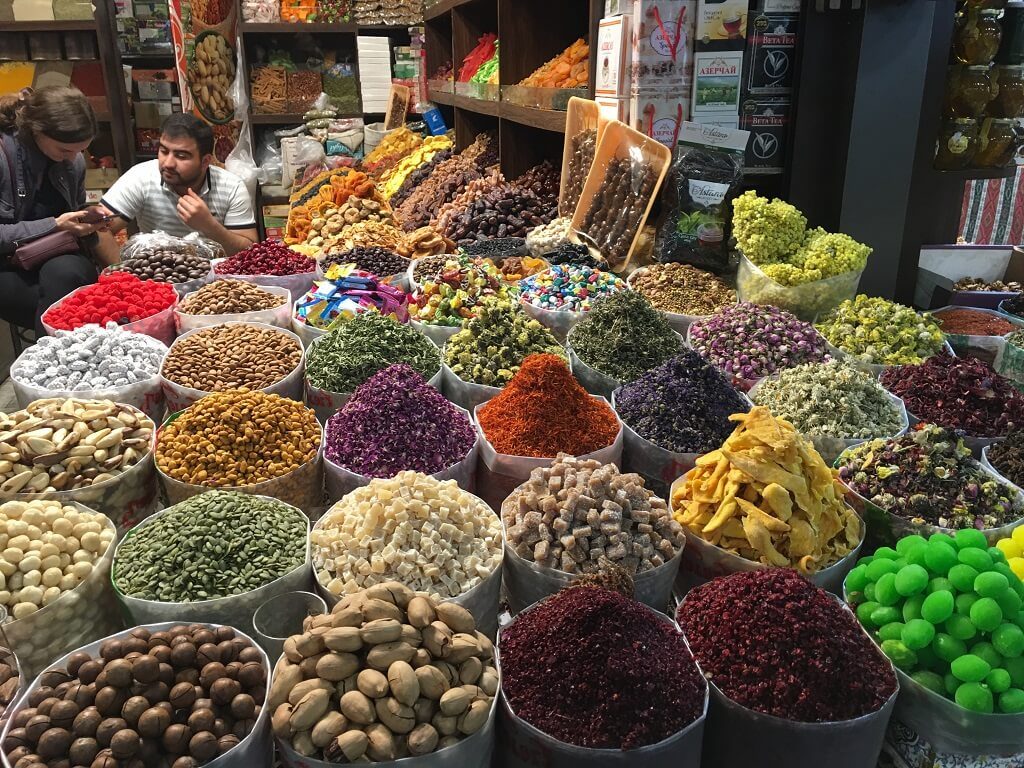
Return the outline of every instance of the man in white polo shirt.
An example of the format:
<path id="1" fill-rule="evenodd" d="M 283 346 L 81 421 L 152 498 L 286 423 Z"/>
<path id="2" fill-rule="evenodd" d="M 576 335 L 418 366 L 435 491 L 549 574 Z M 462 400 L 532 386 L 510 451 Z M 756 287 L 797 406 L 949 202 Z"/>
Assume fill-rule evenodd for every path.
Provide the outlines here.
<path id="1" fill-rule="evenodd" d="M 175 236 L 184 236 L 194 231 L 221 244 L 229 256 L 251 245 L 258 238 L 252 202 L 244 183 L 234 174 L 211 164 L 213 156 L 213 133 L 209 125 L 190 114 L 177 113 L 167 119 L 162 128 L 157 159 L 141 163 L 131 168 L 104 194 L 101 203 L 114 218 L 109 228 L 110 233 L 126 228 L 129 221 L 134 221 L 140 232 L 162 231 Z M 103 250 L 116 249 L 116 243 L 111 235 L 101 236 Z"/>

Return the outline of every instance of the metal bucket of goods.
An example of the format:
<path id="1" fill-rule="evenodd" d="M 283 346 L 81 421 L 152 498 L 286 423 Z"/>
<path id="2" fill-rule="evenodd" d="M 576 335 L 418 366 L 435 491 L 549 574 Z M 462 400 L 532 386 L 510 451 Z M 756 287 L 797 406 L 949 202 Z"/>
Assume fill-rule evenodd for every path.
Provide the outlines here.
<path id="1" fill-rule="evenodd" d="M 478 405 L 474 410 L 474 421 L 477 425 L 480 436 L 480 458 L 477 474 L 477 485 L 480 495 L 491 507 L 500 509 L 504 501 L 515 488 L 528 479 L 533 469 L 549 466 L 555 457 L 539 458 L 512 456 L 498 453 L 487 438 L 479 422 L 479 410 L 482 405 Z M 604 464 L 614 464 L 621 467 L 623 440 L 623 430 L 621 420 L 616 416 L 619 427 L 618 432 L 614 440 L 610 445 L 580 457 L 584 459 L 592 459 Z M 605 398 L 597 396 L 593 397 L 607 404 Z"/>

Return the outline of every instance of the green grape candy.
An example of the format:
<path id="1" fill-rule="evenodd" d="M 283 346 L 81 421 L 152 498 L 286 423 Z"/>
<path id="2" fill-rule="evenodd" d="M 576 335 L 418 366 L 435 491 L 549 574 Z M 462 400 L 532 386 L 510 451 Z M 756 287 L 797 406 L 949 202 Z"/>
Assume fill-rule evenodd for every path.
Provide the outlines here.
<path id="1" fill-rule="evenodd" d="M 962 683 L 951 673 L 947 673 L 943 675 L 943 685 L 948 697 L 952 698 L 955 695 L 956 691 Z"/>
<path id="2" fill-rule="evenodd" d="M 951 544 L 941 541 L 929 541 L 924 557 L 925 563 L 929 570 L 938 575 L 944 575 L 958 562 L 957 557 L 957 552 Z"/>
<path id="3" fill-rule="evenodd" d="M 943 591 L 930 594 L 926 597 L 924 602 L 921 607 L 921 617 L 925 620 L 935 625 L 942 623 L 953 614 L 954 606 L 954 599 L 951 593 Z"/>
<path id="4" fill-rule="evenodd" d="M 969 565 L 963 564 L 957 564 L 950 569 L 948 573 L 948 578 L 956 590 L 962 593 L 972 591 L 979 572 Z"/>
<path id="5" fill-rule="evenodd" d="M 1022 601 L 1015 591 L 1009 588 L 994 598 L 1002 610 L 1005 618 L 1009 620 L 1013 620 L 1017 618 L 1020 612 L 1022 605 Z"/>
<path id="6" fill-rule="evenodd" d="M 852 594 L 858 592 L 862 592 L 869 582 L 867 575 L 867 567 L 863 565 L 858 565 L 847 575 L 844 586 L 848 594 Z"/>
<path id="7" fill-rule="evenodd" d="M 958 595 L 955 599 L 956 612 L 963 615 L 969 615 L 970 610 L 980 597 L 971 592 Z"/>
<path id="8" fill-rule="evenodd" d="M 930 580 L 926 591 L 929 593 L 940 591 L 954 592 L 954 586 L 948 578 L 942 577 L 935 577 Z"/>
<path id="9" fill-rule="evenodd" d="M 987 571 L 992 569 L 994 564 L 986 550 L 973 548 L 960 549 L 957 554 L 959 562 L 969 565 L 974 568 L 979 572 Z"/>
<path id="10" fill-rule="evenodd" d="M 899 569 L 891 559 L 883 558 L 879 559 L 877 558 L 866 567 L 866 575 L 870 582 L 877 582 L 883 575 L 896 572 Z"/>
<path id="11" fill-rule="evenodd" d="M 871 614 L 877 609 L 881 607 L 878 603 L 869 600 L 857 606 L 856 611 L 857 616 L 862 625 L 869 629 L 873 629 L 878 627 L 871 620 Z"/>
<path id="12" fill-rule="evenodd" d="M 917 657 L 913 650 L 909 650 L 900 640 L 887 640 L 882 642 L 880 646 L 882 651 L 892 662 L 898 668 L 908 673 L 913 670 L 917 663 Z"/>
<path id="13" fill-rule="evenodd" d="M 1005 658 L 1003 662 L 1003 667 L 1010 674 L 1012 683 L 1015 688 L 1020 688 L 1024 689 L 1024 658 L 1020 657 L 1014 658 Z"/>
<path id="14" fill-rule="evenodd" d="M 1003 614 L 1001 609 L 998 604 L 992 598 L 980 598 L 971 606 L 969 615 L 970 619 L 977 629 L 983 632 L 991 632 L 1003 622 Z"/>
<path id="15" fill-rule="evenodd" d="M 901 615 L 898 609 L 892 606 L 880 606 L 871 613 L 870 619 L 873 625 L 879 628 L 891 623 L 899 622 Z"/>
<path id="16" fill-rule="evenodd" d="M 896 592 L 901 596 L 908 597 L 921 593 L 929 586 L 929 575 L 925 568 L 918 565 L 906 565 L 897 572 L 894 577 L 894 584 Z"/>
<path id="17" fill-rule="evenodd" d="M 914 681 L 926 688 L 940 695 L 945 695 L 945 687 L 943 677 L 933 672 L 926 670 L 920 670 L 913 673 L 911 677 Z"/>
<path id="18" fill-rule="evenodd" d="M 912 650 L 916 650 L 924 648 L 930 644 L 935 636 L 935 629 L 934 625 L 923 619 L 914 619 L 904 624 L 901 630 L 900 638 L 907 647 Z"/>
<path id="19" fill-rule="evenodd" d="M 1007 690 L 999 695 L 998 700 L 999 710 L 1004 713 L 1013 714 L 1024 712 L 1024 690 L 1016 687 Z"/>
<path id="20" fill-rule="evenodd" d="M 1003 563 L 1007 563 L 1007 558 L 1004 552 L 997 547 L 990 547 L 986 550 L 993 560 L 995 564 Z"/>
<path id="21" fill-rule="evenodd" d="M 915 652 L 918 658 L 918 665 L 921 669 L 944 672 L 948 669 L 948 663 L 938 657 L 930 645 L 916 650 Z"/>
<path id="22" fill-rule="evenodd" d="M 915 595 L 904 602 L 902 609 L 903 618 L 905 622 L 914 619 L 921 618 L 921 608 L 925 599 L 925 595 Z"/>
<path id="23" fill-rule="evenodd" d="M 878 637 L 879 641 L 894 640 L 902 640 L 902 633 L 905 626 L 902 622 L 896 621 L 882 626 L 878 631 Z"/>
<path id="24" fill-rule="evenodd" d="M 982 659 L 992 668 L 1003 667 L 1003 657 L 998 652 L 992 644 L 986 641 L 981 641 L 970 647 L 969 653 Z"/>
<path id="25" fill-rule="evenodd" d="M 949 664 L 967 653 L 967 648 L 965 643 L 961 640 L 944 633 L 937 633 L 934 638 L 931 648 L 937 657 Z"/>
<path id="26" fill-rule="evenodd" d="M 875 583 L 868 583 L 864 589 L 863 593 L 866 599 L 873 602 L 875 601 Z"/>
<path id="27" fill-rule="evenodd" d="M 984 682 L 992 692 L 997 694 L 1005 692 L 1011 687 L 1011 681 L 1009 673 L 1004 669 L 998 668 L 992 670 L 986 677 Z"/>
<path id="28" fill-rule="evenodd" d="M 977 635 L 977 629 L 967 616 L 955 612 L 944 624 L 944 628 L 949 635 L 959 640 L 969 640 Z"/>
<path id="29" fill-rule="evenodd" d="M 955 695 L 955 700 L 958 705 L 968 710 L 983 713 L 993 713 L 993 697 L 991 691 L 985 686 L 979 682 L 966 682 L 957 688 Z"/>
<path id="30" fill-rule="evenodd" d="M 1004 593 L 1009 589 L 1009 582 L 1007 578 L 998 572 L 993 571 L 989 571 L 978 574 L 974 581 L 973 586 L 974 591 L 982 597 L 995 599 Z"/>
<path id="31" fill-rule="evenodd" d="M 897 560 L 899 556 L 898 552 L 893 548 L 886 546 L 882 546 L 877 548 L 874 554 L 875 559 Z"/>
<path id="32" fill-rule="evenodd" d="M 988 543 L 983 533 L 977 529 L 969 528 L 965 528 L 957 531 L 954 537 L 955 544 L 961 550 L 969 548 L 975 548 L 987 551 Z"/>
<path id="33" fill-rule="evenodd" d="M 875 600 L 884 606 L 893 606 L 900 601 L 900 595 L 895 587 L 896 573 L 886 573 L 875 583 Z"/>
<path id="34" fill-rule="evenodd" d="M 927 568 L 926 556 L 928 549 L 927 544 L 915 548 L 906 555 L 906 562 L 909 564 L 919 565 Z"/>
<path id="35" fill-rule="evenodd" d="M 980 657 L 972 654 L 966 654 L 956 659 L 951 662 L 951 672 L 960 680 L 964 682 L 981 682 L 991 670 L 990 664 Z"/>
<path id="36" fill-rule="evenodd" d="M 915 534 L 910 534 L 900 539 L 896 544 L 896 552 L 900 555 L 906 557 L 912 551 L 927 545 L 927 541 L 922 536 Z"/>
<path id="37" fill-rule="evenodd" d="M 930 535 L 928 538 L 928 543 L 937 542 L 942 542 L 947 544 L 952 547 L 954 546 L 955 542 L 953 538 L 947 534 L 937 532 Z"/>
<path id="38" fill-rule="evenodd" d="M 991 641 L 996 650 L 1004 657 L 1016 658 L 1024 655 L 1024 630 L 1015 624 L 1003 623 L 992 632 Z"/>

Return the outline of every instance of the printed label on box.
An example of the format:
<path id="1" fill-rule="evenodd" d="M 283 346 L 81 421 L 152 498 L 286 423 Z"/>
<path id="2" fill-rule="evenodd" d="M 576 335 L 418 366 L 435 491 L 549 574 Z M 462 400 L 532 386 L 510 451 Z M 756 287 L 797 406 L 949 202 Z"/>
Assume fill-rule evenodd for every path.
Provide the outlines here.
<path id="1" fill-rule="evenodd" d="M 603 20 L 599 24 L 597 70 L 595 86 L 595 94 L 606 96 L 626 96 L 628 89 L 628 78 L 626 74 L 626 54 L 630 44 L 629 29 L 629 18 L 625 16 L 618 16 Z"/>
<path id="2" fill-rule="evenodd" d="M 753 94 L 782 94 L 792 91 L 799 16 L 795 14 L 761 14 L 752 21 L 749 45 L 748 70 L 745 81 L 747 91 Z"/>
<path id="3" fill-rule="evenodd" d="M 695 83 L 693 91 L 693 114 L 730 111 L 738 115 L 739 97 L 743 59 L 743 52 L 716 52 L 714 53 L 698 53 L 695 58 Z"/>
<path id="4" fill-rule="evenodd" d="M 698 11 L 696 35 L 697 40 L 704 43 L 710 43 L 716 41 L 730 41 L 737 49 L 741 49 L 746 39 L 747 28 L 748 4 L 747 0 L 722 0 L 718 2 L 711 0 L 700 0 Z"/>
<path id="5" fill-rule="evenodd" d="M 799 13 L 801 9 L 800 0 L 764 0 L 763 7 L 763 11 L 767 13 Z"/>
<path id="6" fill-rule="evenodd" d="M 683 121 L 689 120 L 690 104 L 690 89 L 688 81 L 684 88 L 678 89 L 650 91 L 632 94 L 630 101 L 630 109 L 629 124 L 635 129 L 674 150 Z"/>
<path id="7" fill-rule="evenodd" d="M 625 98 L 596 96 L 594 100 L 597 105 L 601 116 L 607 120 L 618 120 L 626 123 L 629 119 L 630 99 Z"/>
<path id="8" fill-rule="evenodd" d="M 683 81 L 692 79 L 695 21 L 697 7 L 696 0 L 637 0 L 633 14 L 630 70 L 632 91 L 638 91 L 653 87 L 663 88 L 680 86 Z"/>
<path id="9" fill-rule="evenodd" d="M 780 169 L 785 167 L 785 149 L 792 104 L 789 99 L 749 99 L 744 101 L 740 116 L 741 127 L 751 133 L 751 139 L 747 147 L 745 165 L 750 168 Z"/>

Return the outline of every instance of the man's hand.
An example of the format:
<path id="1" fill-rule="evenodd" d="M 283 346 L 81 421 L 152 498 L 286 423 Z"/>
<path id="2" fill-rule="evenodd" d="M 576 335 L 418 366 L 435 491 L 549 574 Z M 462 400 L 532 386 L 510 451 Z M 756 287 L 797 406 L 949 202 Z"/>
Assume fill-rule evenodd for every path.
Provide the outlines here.
<path id="1" fill-rule="evenodd" d="M 94 233 L 97 229 L 97 225 L 82 222 L 81 218 L 85 215 L 85 211 L 80 210 L 68 212 L 56 217 L 56 228 L 61 231 L 68 232 L 76 237 L 85 237 Z"/>
<path id="2" fill-rule="evenodd" d="M 188 192 L 179 198 L 177 206 L 177 214 L 183 222 L 194 230 L 202 234 L 209 234 L 214 227 L 216 221 L 203 200 L 190 187 Z"/>

